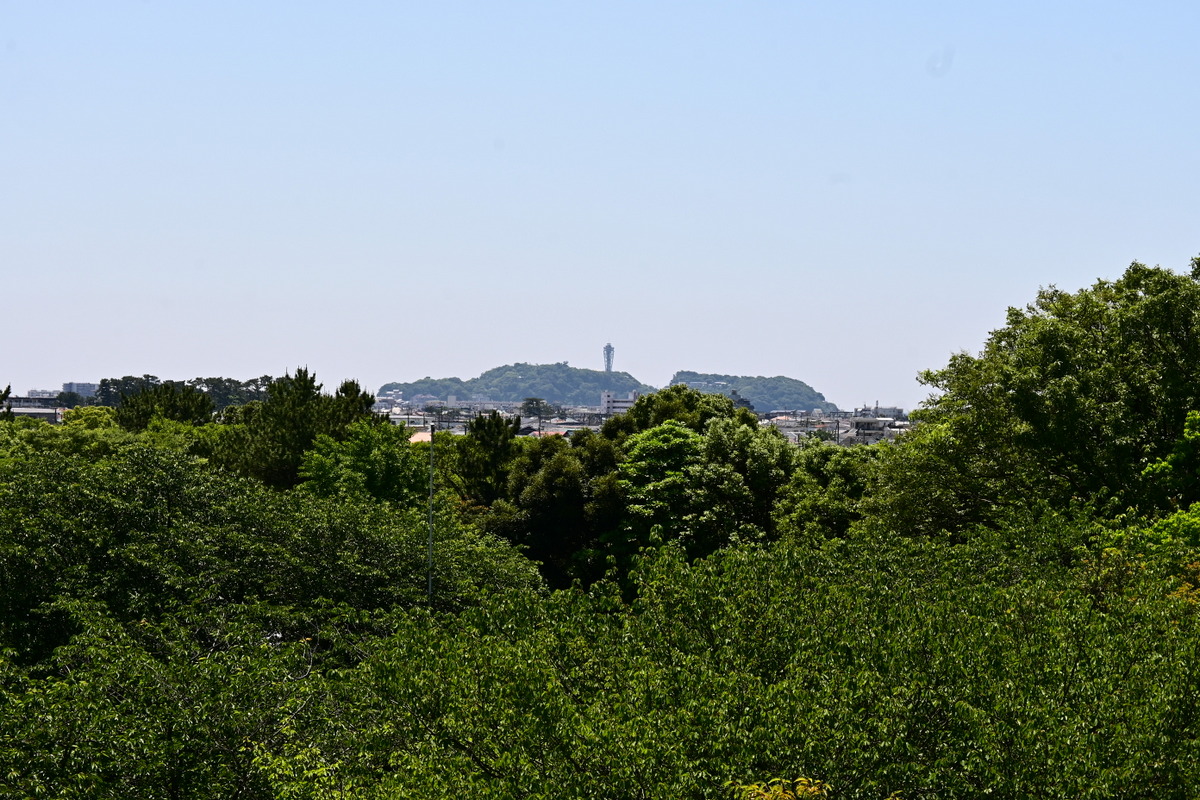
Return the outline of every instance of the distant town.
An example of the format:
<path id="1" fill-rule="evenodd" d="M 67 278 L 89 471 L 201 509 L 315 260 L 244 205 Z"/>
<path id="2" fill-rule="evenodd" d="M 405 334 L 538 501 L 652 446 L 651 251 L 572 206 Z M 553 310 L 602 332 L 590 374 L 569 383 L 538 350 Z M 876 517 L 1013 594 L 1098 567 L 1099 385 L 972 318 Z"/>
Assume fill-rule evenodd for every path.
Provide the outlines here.
<path id="1" fill-rule="evenodd" d="M 496 411 L 506 418 L 520 417 L 520 435 L 533 436 L 568 435 L 579 429 L 598 430 L 606 419 L 628 411 L 643 393 L 634 391 L 619 395 L 610 391 L 601 391 L 595 404 L 555 404 L 533 396 L 519 400 L 495 400 L 476 396 L 468 399 L 450 395 L 444 397 L 422 394 L 406 398 L 400 390 L 391 389 L 377 395 L 374 410 L 394 424 L 403 424 L 412 429 L 414 441 L 428 441 L 433 429 L 463 434 L 471 418 Z M 910 423 L 903 407 L 865 406 L 848 411 L 817 408 L 758 411 L 725 383 L 697 382 L 684 384 L 704 393 L 725 394 L 758 416 L 761 426 L 773 426 L 794 443 L 813 437 L 844 445 L 867 444 L 893 439 L 908 428 Z M 25 395 L 8 397 L 7 405 L 14 416 L 61 425 L 70 406 L 95 404 L 101 384 L 85 382 L 62 383 L 62 390 L 31 389 Z"/>
<path id="2" fill-rule="evenodd" d="M 602 348 L 604 370 L 571 367 L 566 361 L 552 364 L 517 363 L 494 368 L 475 378 L 425 378 L 407 383 L 385 383 L 375 395 L 374 412 L 414 429 L 414 439 L 428 439 L 434 429 L 462 433 L 477 415 L 496 412 L 510 419 L 520 416 L 520 433 L 531 436 L 567 435 L 578 429 L 599 429 L 605 420 L 628 411 L 641 396 L 657 390 L 638 381 L 631 374 L 614 370 L 615 349 L 610 342 Z M 728 396 L 738 406 L 756 414 L 761 426 L 772 426 L 794 443 L 813 437 L 841 444 L 869 444 L 894 438 L 910 426 L 904 408 L 866 404 L 849 412 L 840 409 L 803 381 L 783 376 L 758 377 L 677 371 L 668 385 L 685 385 L 702 393 Z M 268 375 L 246 381 L 224 378 L 197 378 L 183 382 L 162 381 L 151 375 L 106 379 L 99 382 L 65 382 L 60 390 L 31 388 L 24 396 L 9 396 L 7 406 L 13 415 L 57 424 L 62 422 L 67 409 L 82 405 L 119 405 L 121 397 L 163 383 L 178 383 L 207 393 L 218 410 L 262 398 L 273 379 Z"/>

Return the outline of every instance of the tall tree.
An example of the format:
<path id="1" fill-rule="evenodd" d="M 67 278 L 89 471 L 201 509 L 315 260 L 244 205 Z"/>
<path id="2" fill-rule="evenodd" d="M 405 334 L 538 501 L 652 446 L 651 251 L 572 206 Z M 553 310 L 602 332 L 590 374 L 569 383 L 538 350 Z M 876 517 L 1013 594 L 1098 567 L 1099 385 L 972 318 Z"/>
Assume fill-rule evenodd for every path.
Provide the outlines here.
<path id="1" fill-rule="evenodd" d="M 242 404 L 255 400 L 264 399 L 266 386 L 273 380 L 269 375 L 245 381 L 221 377 L 193 378 L 186 383 L 206 393 L 212 401 L 215 409 L 219 412 L 230 406 Z"/>
<path id="2" fill-rule="evenodd" d="M 596 569 L 598 539 L 593 517 L 593 488 L 578 452 L 563 436 L 524 439 L 520 453 L 510 464 L 507 497 L 493 504 L 490 514 L 482 520 L 485 528 L 523 546 L 528 557 L 539 563 L 543 577 L 552 588 L 566 588 L 576 579 L 588 581 L 599 577 L 602 571 Z"/>
<path id="3" fill-rule="evenodd" d="M 466 435 L 456 440 L 457 466 L 455 480 L 457 490 L 462 499 L 476 505 L 489 506 L 504 495 L 508 482 L 508 472 L 509 464 L 518 452 L 516 437 L 519 431 L 520 418 L 506 419 L 494 411 L 487 415 L 477 415 L 467 426 Z"/>
<path id="4" fill-rule="evenodd" d="M 872 504 L 898 529 L 936 531 L 994 522 L 997 513 L 1036 496 L 1056 504 L 1101 504 L 1114 512 L 1132 506 L 1150 514 L 1169 507 L 1168 499 L 1146 466 L 1166 456 L 1184 434 L 1187 412 L 1200 407 L 1200 280 L 1134 262 L 1117 281 L 1102 281 L 1076 293 L 1047 288 L 1025 309 L 1009 308 L 1006 326 L 992 333 L 980 355 L 956 354 L 944 369 L 923 373 L 921 380 L 938 391 L 916 415 L 925 424 L 880 460 L 880 485 Z"/>
<path id="5" fill-rule="evenodd" d="M 842 447 L 811 437 L 796 450 L 796 468 L 788 484 L 780 493 L 774 512 L 780 536 L 795 540 L 812 542 L 827 538 L 841 538 L 846 536 L 852 524 L 862 518 L 860 504 L 869 487 L 871 468 L 882 448 L 878 446 Z"/>
<path id="6" fill-rule="evenodd" d="M 167 381 L 156 385 L 147 385 L 130 394 L 121 394 L 116 416 L 117 423 L 127 430 L 135 432 L 144 431 L 155 417 L 198 425 L 211 421 L 213 413 L 213 402 L 205 393 L 189 385 L 174 381 Z"/>
<path id="7" fill-rule="evenodd" d="M 731 418 L 751 427 L 757 427 L 757 419 L 753 413 L 743 408 L 737 408 L 729 397 L 716 394 L 704 394 L 681 383 L 639 398 L 630 410 L 607 421 L 602 428 L 603 435 L 619 443 L 630 435 L 653 428 L 669 420 L 677 420 L 699 434 L 711 418 Z"/>
<path id="8" fill-rule="evenodd" d="M 325 435 L 339 441 L 345 438 L 351 425 L 357 421 L 374 419 L 371 409 L 375 397 L 362 391 L 357 381 L 345 380 L 333 395 L 322 395 L 322 386 L 307 369 L 299 368 L 294 375 L 276 379 L 268 386 L 266 400 L 243 406 L 229 432 L 221 441 L 215 456 L 218 462 L 245 474 L 255 477 L 276 488 L 291 488 L 300 481 L 300 468 L 305 452 L 312 447 L 318 436 Z"/>
<path id="9" fill-rule="evenodd" d="M 161 381 L 158 377 L 147 374 L 140 377 L 128 375 L 121 378 L 105 378 L 100 381 L 96 395 L 96 404 L 111 407 L 119 406 L 123 395 L 130 396 L 149 388 L 159 385 Z"/>
<path id="10" fill-rule="evenodd" d="M 521 418 L 530 417 L 536 417 L 538 421 L 539 431 L 543 418 L 550 416 L 553 412 L 553 407 L 544 399 L 536 397 L 526 397 L 521 405 L 519 411 Z"/>
<path id="11" fill-rule="evenodd" d="M 403 506 L 415 505 L 422 499 L 427 488 L 427 460 L 417 453 L 409 441 L 409 430 L 405 427 L 360 420 L 349 426 L 344 442 L 325 434 L 319 435 L 313 447 L 304 454 L 301 470 L 304 489 L 325 497 L 341 496 L 366 497 Z"/>
<path id="12" fill-rule="evenodd" d="M 89 398 L 75 392 L 60 392 L 56 397 L 56 402 L 61 406 L 65 408 L 75 408 L 81 406 L 89 405 Z"/>

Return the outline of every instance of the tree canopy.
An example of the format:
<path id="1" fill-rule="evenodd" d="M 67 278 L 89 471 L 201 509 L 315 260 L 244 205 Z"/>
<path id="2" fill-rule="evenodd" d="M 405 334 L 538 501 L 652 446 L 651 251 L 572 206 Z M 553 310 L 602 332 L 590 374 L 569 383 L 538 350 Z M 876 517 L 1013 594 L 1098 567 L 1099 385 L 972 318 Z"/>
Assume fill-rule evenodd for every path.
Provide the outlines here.
<path id="1" fill-rule="evenodd" d="M 115 420 L 122 427 L 135 432 L 145 430 L 155 417 L 194 424 L 203 424 L 211 421 L 215 406 L 207 394 L 189 385 L 172 381 L 156 384 L 145 384 L 130 394 L 121 394 Z"/>
<path id="2" fill-rule="evenodd" d="M 350 380 L 329 395 L 306 369 L 265 383 L 262 396 L 214 411 L 207 403 L 238 388 L 205 378 L 202 386 L 131 377 L 119 405 L 72 408 L 60 424 L 0 418 L 0 797 L 329 798 L 760 798 L 1197 797 L 1200 789 L 1200 523 L 1200 259 L 1189 277 L 1134 263 L 1121 277 L 1072 293 L 1047 288 L 990 336 L 983 350 L 923 375 L 935 393 L 897 442 L 843 447 L 813 439 L 794 445 L 727 397 L 679 385 L 640 398 L 629 412 L 567 437 L 520 437 L 518 421 L 493 413 L 422 443 L 370 413 L 372 397 Z"/>
<path id="3" fill-rule="evenodd" d="M 298 484 L 304 455 L 322 435 L 338 440 L 344 439 L 353 422 L 372 419 L 373 396 L 362 391 L 356 381 L 347 380 L 331 395 L 321 394 L 322 386 L 307 369 L 297 368 L 295 375 L 275 379 L 266 387 L 266 399 L 243 406 L 230 418 L 233 422 L 213 457 L 221 464 L 277 488 L 289 488 Z"/>
<path id="4" fill-rule="evenodd" d="M 1074 293 L 1044 288 L 1026 308 L 1009 308 L 1006 326 L 992 333 L 980 355 L 958 353 L 944 368 L 923 373 L 920 379 L 937 391 L 915 416 L 924 423 L 885 459 L 884 482 L 897 507 L 912 499 L 915 514 L 941 516 L 926 523 L 948 528 L 994 519 L 994 512 L 1034 495 L 1060 506 L 1097 503 L 1152 512 L 1167 508 L 1167 498 L 1147 466 L 1168 454 L 1184 434 L 1187 411 L 1200 408 L 1200 285 L 1195 278 L 1134 262 L 1117 281 L 1103 281 Z M 916 521 L 897 516 L 892 523 L 909 527 Z M 919 501 L 918 484 L 935 490 Z"/>

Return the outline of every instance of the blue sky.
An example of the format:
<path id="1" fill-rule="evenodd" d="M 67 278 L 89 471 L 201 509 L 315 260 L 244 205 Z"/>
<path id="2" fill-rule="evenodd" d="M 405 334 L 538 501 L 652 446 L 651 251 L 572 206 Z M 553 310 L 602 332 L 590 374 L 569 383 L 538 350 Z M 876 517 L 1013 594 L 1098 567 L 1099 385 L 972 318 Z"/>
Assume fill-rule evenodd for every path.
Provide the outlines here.
<path id="1" fill-rule="evenodd" d="M 18 391 L 129 374 L 250 377 L 308 365 L 329 386 L 351 376 L 368 388 L 430 375 L 467 377 L 514 360 L 601 368 L 603 344 L 614 343 L 617 368 L 660 386 L 677 370 L 800 377 L 843 408 L 870 401 L 914 407 L 926 394 L 914 377 L 960 350 L 977 351 L 1011 305 L 1023 305 L 1049 284 L 1072 290 L 1118 275 L 1132 259 L 1182 270 L 1200 250 L 1200 49 L 1200 7 L 1183 3 L 868 4 L 612 2 L 600 3 L 45 3 L 0 1 L 0 313 L 7 336 L 0 353 L 0 381 Z"/>

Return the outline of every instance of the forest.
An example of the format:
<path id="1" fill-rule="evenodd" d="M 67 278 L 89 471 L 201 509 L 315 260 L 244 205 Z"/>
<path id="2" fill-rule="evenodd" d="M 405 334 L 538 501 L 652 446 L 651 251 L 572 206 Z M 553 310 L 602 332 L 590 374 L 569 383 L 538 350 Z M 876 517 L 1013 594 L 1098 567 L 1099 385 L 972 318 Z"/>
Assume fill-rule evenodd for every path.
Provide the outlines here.
<path id="1" fill-rule="evenodd" d="M 653 387 L 641 383 L 628 373 L 619 371 L 609 372 L 569 366 L 566 362 L 551 364 L 516 363 L 493 368 L 476 377 L 465 380 L 458 378 L 435 379 L 428 377 L 406 383 L 397 382 L 384 384 L 379 393 L 400 392 L 406 400 L 428 394 L 444 401 L 452 395 L 463 401 L 478 397 L 501 402 L 519 402 L 527 397 L 540 397 L 553 404 L 597 406 L 602 391 L 610 391 L 622 398 L 635 391 L 644 394 L 654 391 Z"/>
<path id="2" fill-rule="evenodd" d="M 838 411 L 837 407 L 805 382 L 784 376 L 766 377 L 757 377 L 677 371 L 670 381 L 671 385 L 682 383 L 703 390 L 720 388 L 722 394 L 736 394 L 750 403 L 760 414 L 773 410 L 805 410 Z"/>
<path id="3" fill-rule="evenodd" d="M 427 444 L 371 414 L 373 397 L 352 380 L 328 391 L 306 370 L 256 382 L 251 393 L 219 401 L 202 382 L 113 384 L 112 405 L 72 408 L 62 424 L 0 420 L 0 797 L 111 798 L 940 798 L 1190 798 L 1200 794 L 1200 257 L 1187 275 L 1134 263 L 1120 276 L 1071 293 L 1050 286 L 1008 316 L 977 354 L 962 352 L 920 376 L 931 395 L 895 443 L 842 447 L 815 439 L 796 446 L 728 398 L 676 385 L 640 398 L 631 411 L 571 437 L 521 437 L 508 419 L 481 414 L 460 437 L 440 432 Z"/>

